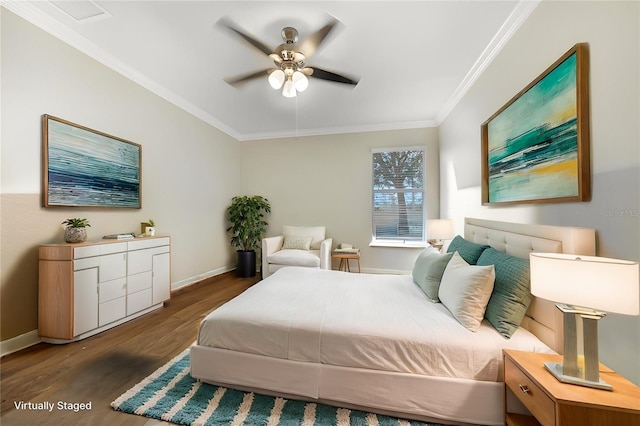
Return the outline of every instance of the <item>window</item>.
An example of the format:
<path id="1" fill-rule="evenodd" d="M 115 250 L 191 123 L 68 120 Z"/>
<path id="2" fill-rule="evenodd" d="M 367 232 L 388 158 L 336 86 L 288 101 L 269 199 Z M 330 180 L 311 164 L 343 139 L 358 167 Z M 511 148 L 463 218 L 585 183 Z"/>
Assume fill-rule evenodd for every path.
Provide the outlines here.
<path id="1" fill-rule="evenodd" d="M 373 162 L 373 242 L 393 242 L 400 243 L 423 242 L 425 237 L 425 150 L 423 147 L 397 148 L 372 151 Z"/>

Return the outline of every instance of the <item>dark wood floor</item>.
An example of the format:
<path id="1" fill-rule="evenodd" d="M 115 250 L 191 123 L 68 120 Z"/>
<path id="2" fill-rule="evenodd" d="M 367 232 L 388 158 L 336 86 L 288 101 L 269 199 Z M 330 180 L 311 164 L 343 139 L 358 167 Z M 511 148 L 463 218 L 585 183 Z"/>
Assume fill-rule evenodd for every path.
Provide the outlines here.
<path id="1" fill-rule="evenodd" d="M 41 343 L 1 359 L 1 405 L 0 422 L 1 426 L 46 425 L 144 425 L 149 419 L 114 411 L 109 404 L 124 392 L 188 347 L 196 340 L 198 326 L 203 317 L 213 309 L 244 291 L 256 282 L 259 278 L 237 278 L 232 272 L 208 279 L 172 293 L 171 300 L 161 309 L 79 342 L 62 345 L 54 345 Z M 66 411 L 55 408 L 52 412 L 16 409 L 14 404 L 22 402 L 34 404 L 45 401 L 56 404 L 60 401 L 68 403 L 91 403 L 91 410 L 82 412 Z"/>

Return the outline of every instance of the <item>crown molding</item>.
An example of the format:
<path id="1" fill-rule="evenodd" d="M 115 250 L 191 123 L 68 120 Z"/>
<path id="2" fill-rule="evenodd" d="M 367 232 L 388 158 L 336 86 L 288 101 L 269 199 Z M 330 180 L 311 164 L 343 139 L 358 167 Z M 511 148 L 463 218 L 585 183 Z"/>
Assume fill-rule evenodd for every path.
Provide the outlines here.
<path id="1" fill-rule="evenodd" d="M 95 44 L 58 21 L 52 18 L 37 7 L 27 2 L 12 0 L 0 0 L 0 5 L 83 53 L 183 110 L 209 124 L 238 141 L 260 140 L 338 134 L 431 127 L 437 126 L 434 121 L 423 121 L 339 127 L 257 133 L 240 133 L 205 111 L 119 60 Z"/>
<path id="2" fill-rule="evenodd" d="M 109 68 L 194 116 L 207 123 L 239 141 L 242 136 L 233 129 L 210 114 L 131 67 L 116 58 L 95 44 L 58 21 L 52 18 L 35 6 L 27 2 L 12 0 L 1 0 L 0 5 L 67 44 L 99 62 Z"/>
<path id="3" fill-rule="evenodd" d="M 383 131 L 403 130 L 412 129 L 437 127 L 437 123 L 433 120 L 427 120 L 423 121 L 401 122 L 369 125 L 334 127 L 330 128 L 304 129 L 281 131 L 258 133 L 249 133 L 241 134 L 238 141 L 249 141 L 273 139 L 280 139 L 330 135 L 356 133 L 361 133 Z"/>
<path id="4" fill-rule="evenodd" d="M 239 141 L 260 140 L 325 135 L 438 127 L 447 117 L 486 69 L 505 45 L 542 0 L 521 0 L 466 75 L 434 120 L 337 127 L 257 133 L 240 133 L 212 115 L 119 60 L 95 44 L 45 13 L 37 7 L 27 2 L 16 0 L 0 0 L 0 5 L 10 11 L 97 61 L 183 110 Z"/>
<path id="5" fill-rule="evenodd" d="M 436 117 L 435 121 L 438 126 L 446 119 L 449 114 L 471 88 L 492 62 L 501 50 L 530 15 L 538 6 L 542 0 L 521 0 L 517 5 L 476 61 L 449 99 L 445 104 Z"/>

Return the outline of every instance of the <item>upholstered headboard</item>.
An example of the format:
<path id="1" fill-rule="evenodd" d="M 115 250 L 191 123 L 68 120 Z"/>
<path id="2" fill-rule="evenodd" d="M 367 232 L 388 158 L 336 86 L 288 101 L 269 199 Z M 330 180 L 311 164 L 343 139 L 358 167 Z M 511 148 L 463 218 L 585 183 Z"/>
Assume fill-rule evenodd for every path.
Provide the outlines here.
<path id="1" fill-rule="evenodd" d="M 465 239 L 481 244 L 487 244 L 498 250 L 517 257 L 528 258 L 530 252 L 551 252 L 588 255 L 595 255 L 595 230 L 588 228 L 526 224 L 503 222 L 471 218 L 465 218 L 464 235 Z M 563 347 L 563 330 L 562 315 L 552 302 L 534 297 L 521 326 L 528 330 L 557 352 L 562 353 Z"/>

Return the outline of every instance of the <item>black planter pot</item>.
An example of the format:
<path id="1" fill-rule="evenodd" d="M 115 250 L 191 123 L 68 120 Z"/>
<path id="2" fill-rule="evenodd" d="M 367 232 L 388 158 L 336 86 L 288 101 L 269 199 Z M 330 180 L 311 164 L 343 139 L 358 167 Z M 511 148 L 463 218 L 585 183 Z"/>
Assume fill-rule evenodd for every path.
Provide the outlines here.
<path id="1" fill-rule="evenodd" d="M 247 251 L 237 250 L 237 262 L 236 275 L 239 277 L 252 277 L 256 276 L 256 251 Z"/>

